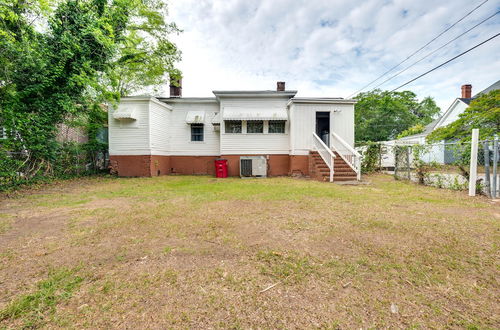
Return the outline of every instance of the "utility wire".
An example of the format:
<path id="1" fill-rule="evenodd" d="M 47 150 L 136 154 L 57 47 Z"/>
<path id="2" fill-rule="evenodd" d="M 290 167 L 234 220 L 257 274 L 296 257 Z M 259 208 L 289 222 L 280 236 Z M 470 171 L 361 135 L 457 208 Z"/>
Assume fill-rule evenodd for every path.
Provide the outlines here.
<path id="1" fill-rule="evenodd" d="M 437 66 L 420 75 L 405 83 L 392 90 L 391 91 L 391 92 L 395 91 L 400 88 L 405 86 L 414 81 L 432 72 L 445 65 L 462 56 L 480 46 L 492 40 L 500 35 L 500 33 L 497 33 L 497 34 L 491 37 L 461 53 L 448 60 Z"/>
<path id="2" fill-rule="evenodd" d="M 464 16 L 447 28 L 440 33 L 435 37 L 428 42 L 423 46 L 408 56 L 402 61 L 397 64 L 381 75 L 357 91 L 351 94 L 348 98 L 349 98 L 357 94 L 390 72 L 404 63 L 412 57 L 430 44 L 442 35 L 448 31 L 467 17 L 486 3 L 489 0 L 485 0 L 473 9 L 470 11 Z"/>
<path id="3" fill-rule="evenodd" d="M 421 62 L 425 59 L 437 52 L 454 41 L 465 35 L 474 29 L 500 13 L 500 11 L 497 11 L 497 12 L 478 23 L 466 31 L 462 33 L 453 39 L 444 44 L 440 47 L 433 51 L 429 53 L 420 59 L 394 75 L 390 77 L 374 87 L 371 89 L 375 89 L 389 81 L 398 76 L 402 73 L 406 71 L 410 68 Z"/>

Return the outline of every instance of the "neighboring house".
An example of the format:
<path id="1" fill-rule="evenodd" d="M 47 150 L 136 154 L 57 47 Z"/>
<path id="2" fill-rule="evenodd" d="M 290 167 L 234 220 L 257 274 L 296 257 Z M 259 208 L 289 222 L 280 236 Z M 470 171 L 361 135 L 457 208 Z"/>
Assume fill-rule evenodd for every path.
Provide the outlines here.
<path id="1" fill-rule="evenodd" d="M 472 100 L 491 91 L 500 89 L 500 80 L 472 97 L 472 85 L 461 85 L 461 97 L 455 99 L 447 110 L 438 118 L 426 126 L 422 133 L 417 134 L 394 140 L 383 143 L 389 146 L 393 145 L 426 144 L 426 139 L 429 134 L 438 128 L 444 127 L 457 120 L 462 113 L 466 110 Z M 421 156 L 422 160 L 429 162 L 436 162 L 440 164 L 448 164 L 453 163 L 455 159 L 454 155 L 455 153 L 452 147 L 444 141 L 431 145 L 428 151 Z M 394 167 L 394 155 L 388 152 L 382 160 L 382 167 Z"/>
<path id="2" fill-rule="evenodd" d="M 74 127 L 63 123 L 63 124 L 58 125 L 58 130 L 56 140 L 61 143 L 84 143 L 88 142 L 88 136 L 84 128 L 80 127 Z"/>
<path id="3" fill-rule="evenodd" d="M 354 141 L 354 101 L 340 98 L 296 98 L 296 91 L 285 90 L 285 82 L 278 82 L 277 91 L 213 91 L 215 97 L 201 98 L 181 97 L 182 87 L 170 87 L 170 97 L 159 97 L 143 96 L 122 98 L 117 108 L 109 112 L 109 147 L 111 168 L 121 176 L 154 176 L 168 174 L 215 174 L 214 161 L 219 158 L 227 159 L 229 176 L 274 176 L 297 175 L 311 176 L 321 180 L 330 179 L 330 169 L 335 169 L 334 180 L 355 180 L 359 170 L 359 158 L 352 148 Z M 263 162 L 264 172 L 250 174 L 245 166 L 240 170 L 240 165 L 247 156 L 254 156 L 255 164 Z M 334 157 L 333 165 L 330 157 Z"/>

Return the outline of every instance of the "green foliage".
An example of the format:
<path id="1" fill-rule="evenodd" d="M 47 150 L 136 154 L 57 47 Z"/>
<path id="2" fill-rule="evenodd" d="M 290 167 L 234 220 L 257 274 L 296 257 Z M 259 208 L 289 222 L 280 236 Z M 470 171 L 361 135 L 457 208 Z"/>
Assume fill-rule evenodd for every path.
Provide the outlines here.
<path id="1" fill-rule="evenodd" d="M 379 164 L 382 151 L 383 147 L 381 143 L 372 142 L 366 144 L 366 148 L 364 152 L 363 151 L 363 156 L 361 165 L 361 169 L 362 173 L 370 173 L 374 172 L 379 169 Z"/>
<path id="2" fill-rule="evenodd" d="M 162 82 L 166 74 L 179 75 L 173 64 L 180 58 L 176 46 L 168 41 L 169 33 L 178 31 L 174 24 L 165 22 L 166 4 L 159 0 L 64 0 L 51 2 L 47 0 L 0 0 L 0 126 L 5 127 L 9 139 L 3 140 L 0 161 L 0 171 L 3 175 L 0 188 L 15 181 L 27 182 L 35 178 L 51 176 L 68 171 L 57 168 L 80 161 L 81 153 L 75 154 L 75 146 L 62 145 L 56 141 L 59 125 L 68 121 L 81 121 L 91 139 L 84 147 L 89 159 L 106 150 L 106 144 L 95 139 L 97 132 L 106 121 L 106 115 L 99 105 L 106 103 L 115 103 L 126 89 L 116 87 L 114 76 L 126 81 L 127 91 Z M 6 159 L 16 154 L 17 159 Z M 75 155 L 70 162 L 69 155 Z"/>
<path id="3" fill-rule="evenodd" d="M 397 137 L 397 139 L 403 138 L 404 137 L 422 133 L 425 129 L 425 126 L 421 124 L 417 124 L 413 126 L 400 133 Z"/>
<path id="4" fill-rule="evenodd" d="M 359 94 L 356 98 L 358 101 L 355 106 L 355 116 L 356 134 L 355 139 L 357 142 L 372 141 L 384 141 L 392 139 L 402 132 L 417 124 L 424 125 L 429 124 L 440 111 L 432 98 L 428 97 L 419 102 L 414 93 L 409 91 L 397 92 L 375 90 L 368 92 Z"/>
<path id="5" fill-rule="evenodd" d="M 428 177 L 429 173 L 435 166 L 434 164 L 426 162 L 422 160 L 422 155 L 429 151 L 429 146 L 423 145 L 412 145 L 413 158 L 412 165 L 415 170 L 415 175 L 416 173 L 418 184 L 425 184 L 425 182 Z"/>
<path id="6" fill-rule="evenodd" d="M 461 114 L 457 120 L 444 127 L 438 128 L 426 137 L 428 142 L 434 142 L 444 140 L 458 140 L 462 142 L 470 141 L 471 137 L 471 132 L 473 128 L 480 128 L 480 139 L 486 139 L 491 138 L 500 131 L 500 90 L 495 90 L 480 96 L 471 102 L 468 108 Z"/>
<path id="7" fill-rule="evenodd" d="M 35 328 L 43 325 L 44 319 L 47 315 L 55 313 L 56 305 L 62 301 L 70 298 L 75 290 L 78 288 L 83 280 L 83 278 L 75 274 L 76 270 L 72 269 L 63 269 L 49 273 L 48 279 L 41 281 L 37 284 L 37 290 L 33 293 L 20 296 L 12 302 L 4 309 L 0 311 L 0 320 L 23 318 L 25 328 Z"/>
<path id="8" fill-rule="evenodd" d="M 168 39 L 171 34 L 178 34 L 180 31 L 175 24 L 166 22 L 165 17 L 167 10 L 165 1 L 151 0 L 144 3 L 135 0 L 135 6 L 131 7 L 129 15 L 133 17 L 119 47 L 110 69 L 103 78 L 104 83 L 109 85 L 110 90 L 122 96 L 128 95 L 146 86 L 152 86 L 155 90 L 166 82 L 167 76 L 176 79 L 180 78 L 180 73 L 175 67 L 175 63 L 180 60 L 180 52 L 174 43 Z"/>

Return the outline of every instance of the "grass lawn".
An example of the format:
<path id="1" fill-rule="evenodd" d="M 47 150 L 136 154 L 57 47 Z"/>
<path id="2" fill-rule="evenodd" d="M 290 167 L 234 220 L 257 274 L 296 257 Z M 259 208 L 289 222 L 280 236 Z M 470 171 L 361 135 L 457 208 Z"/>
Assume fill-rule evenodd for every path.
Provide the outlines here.
<path id="1" fill-rule="evenodd" d="M 96 178 L 68 181 L 0 200 L 0 328 L 36 327 L 113 328 L 361 328 L 413 327 L 500 328 L 499 266 L 500 206 L 484 198 L 468 198 L 465 193 L 443 190 L 395 181 L 387 175 L 369 176 L 372 185 L 346 186 L 289 178 L 246 180 L 183 176 L 126 179 Z"/>

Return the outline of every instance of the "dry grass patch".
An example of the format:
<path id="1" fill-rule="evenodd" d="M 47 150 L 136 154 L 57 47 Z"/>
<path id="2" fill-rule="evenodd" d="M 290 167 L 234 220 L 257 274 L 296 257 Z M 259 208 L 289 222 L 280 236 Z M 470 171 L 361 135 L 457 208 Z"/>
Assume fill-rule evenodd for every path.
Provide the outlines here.
<path id="1" fill-rule="evenodd" d="M 0 327 L 28 326 L 94 328 L 208 328 L 294 328 L 317 327 L 323 328 L 446 327 L 494 328 L 500 327 L 499 312 L 498 254 L 500 206 L 482 198 L 469 198 L 462 193 L 398 182 L 387 176 L 371 176 L 372 184 L 364 186 L 341 186 L 311 181 L 282 178 L 256 180 L 220 179 L 187 176 L 131 179 L 97 178 L 70 181 L 12 198 L 4 198 L 0 204 L 0 287 Z"/>

